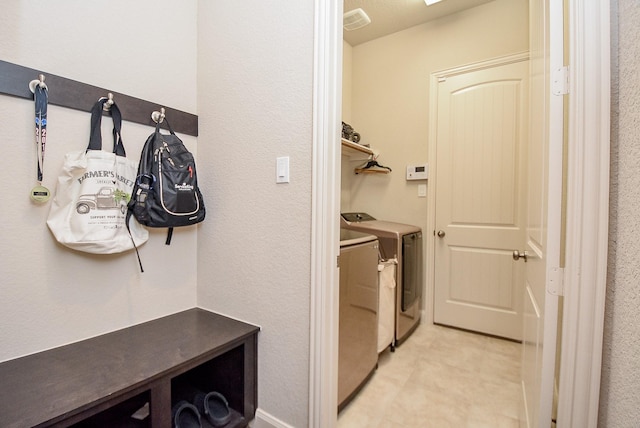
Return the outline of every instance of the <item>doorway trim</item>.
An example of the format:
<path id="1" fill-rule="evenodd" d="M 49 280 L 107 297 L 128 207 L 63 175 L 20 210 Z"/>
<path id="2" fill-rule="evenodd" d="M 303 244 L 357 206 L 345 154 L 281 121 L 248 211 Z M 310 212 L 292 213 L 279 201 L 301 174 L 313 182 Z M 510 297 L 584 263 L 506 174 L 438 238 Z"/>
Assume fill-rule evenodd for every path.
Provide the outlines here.
<path id="1" fill-rule="evenodd" d="M 341 145 L 340 141 L 342 85 L 342 32 L 343 0 L 315 0 L 314 21 L 313 127 L 312 164 L 311 261 L 310 295 L 309 378 L 309 404 L 308 427 L 335 427 L 337 423 L 338 332 L 339 278 L 338 262 L 339 246 L 340 178 Z"/>
<path id="2" fill-rule="evenodd" d="M 598 421 L 606 288 L 609 211 L 610 124 L 610 45 L 610 2 L 605 0 L 586 2 L 579 0 L 569 0 L 569 138 L 567 192 L 567 229 L 561 359 L 557 426 L 596 428 Z"/>
<path id="3" fill-rule="evenodd" d="M 565 288 L 558 426 L 596 427 L 598 414 L 606 281 L 608 230 L 610 84 L 610 39 L 609 2 L 605 0 L 590 2 L 568 0 L 570 23 L 570 89 L 568 177 L 567 226 L 567 258 L 564 278 Z M 338 122 L 340 114 L 342 59 L 342 0 L 315 1 L 314 56 L 312 226 L 310 336 L 309 427 L 335 427 L 337 422 L 337 275 L 336 260 L 339 244 L 339 157 Z"/>

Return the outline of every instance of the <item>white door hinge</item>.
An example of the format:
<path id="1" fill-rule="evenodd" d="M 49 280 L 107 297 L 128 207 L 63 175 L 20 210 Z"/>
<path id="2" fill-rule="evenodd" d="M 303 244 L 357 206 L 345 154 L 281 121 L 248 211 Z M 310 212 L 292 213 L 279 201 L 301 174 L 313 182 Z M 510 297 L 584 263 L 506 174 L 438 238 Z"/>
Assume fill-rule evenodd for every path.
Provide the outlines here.
<path id="1" fill-rule="evenodd" d="M 337 261 L 336 266 L 338 268 L 340 268 L 340 258 L 339 254 L 336 258 L 336 263 Z"/>
<path id="2" fill-rule="evenodd" d="M 557 296 L 564 296 L 564 268 L 556 267 L 549 267 L 548 275 L 548 279 L 547 290 L 550 294 Z"/>
<path id="3" fill-rule="evenodd" d="M 568 66 L 564 66 L 557 69 L 553 71 L 551 75 L 552 94 L 559 96 L 565 95 L 569 93 L 569 70 Z"/>

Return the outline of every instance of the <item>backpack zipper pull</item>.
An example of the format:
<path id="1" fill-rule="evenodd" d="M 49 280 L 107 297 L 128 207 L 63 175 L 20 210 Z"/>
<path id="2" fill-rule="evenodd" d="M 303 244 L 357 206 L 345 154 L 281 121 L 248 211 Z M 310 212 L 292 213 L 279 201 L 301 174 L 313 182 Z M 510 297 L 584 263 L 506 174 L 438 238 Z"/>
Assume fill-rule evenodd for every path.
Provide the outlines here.
<path id="1" fill-rule="evenodd" d="M 193 178 L 193 170 L 192 166 L 189 166 L 188 168 L 190 176 L 190 178 Z"/>

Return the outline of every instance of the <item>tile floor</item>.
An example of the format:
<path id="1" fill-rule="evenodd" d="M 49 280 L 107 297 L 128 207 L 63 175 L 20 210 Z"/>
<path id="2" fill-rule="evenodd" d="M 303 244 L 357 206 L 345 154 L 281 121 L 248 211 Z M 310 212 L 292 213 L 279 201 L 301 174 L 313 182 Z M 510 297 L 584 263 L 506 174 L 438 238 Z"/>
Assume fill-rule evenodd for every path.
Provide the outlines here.
<path id="1" fill-rule="evenodd" d="M 434 325 L 421 324 L 411 336 L 391 354 L 388 349 L 380 355 L 379 367 L 366 385 L 338 416 L 338 428 L 448 428 L 485 428 L 519 427 L 518 416 L 521 400 L 520 377 L 520 344 L 508 341 Z"/>

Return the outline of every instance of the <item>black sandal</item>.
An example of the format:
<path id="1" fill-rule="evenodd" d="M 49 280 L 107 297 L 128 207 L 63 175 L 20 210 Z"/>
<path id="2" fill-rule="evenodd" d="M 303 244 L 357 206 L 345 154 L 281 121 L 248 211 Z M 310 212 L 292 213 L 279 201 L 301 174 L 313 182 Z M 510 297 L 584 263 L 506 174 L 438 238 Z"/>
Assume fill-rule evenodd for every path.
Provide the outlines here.
<path id="1" fill-rule="evenodd" d="M 172 420 L 174 428 L 202 428 L 201 417 L 197 407 L 183 400 L 177 403 L 172 410 Z"/>
<path id="2" fill-rule="evenodd" d="M 205 416 L 210 423 L 215 427 L 221 427 L 227 424 L 231 419 L 231 414 L 227 400 L 221 393 L 213 391 L 206 394 L 202 393 L 197 394 L 194 399 L 194 403 L 197 407 L 200 413 Z"/>

